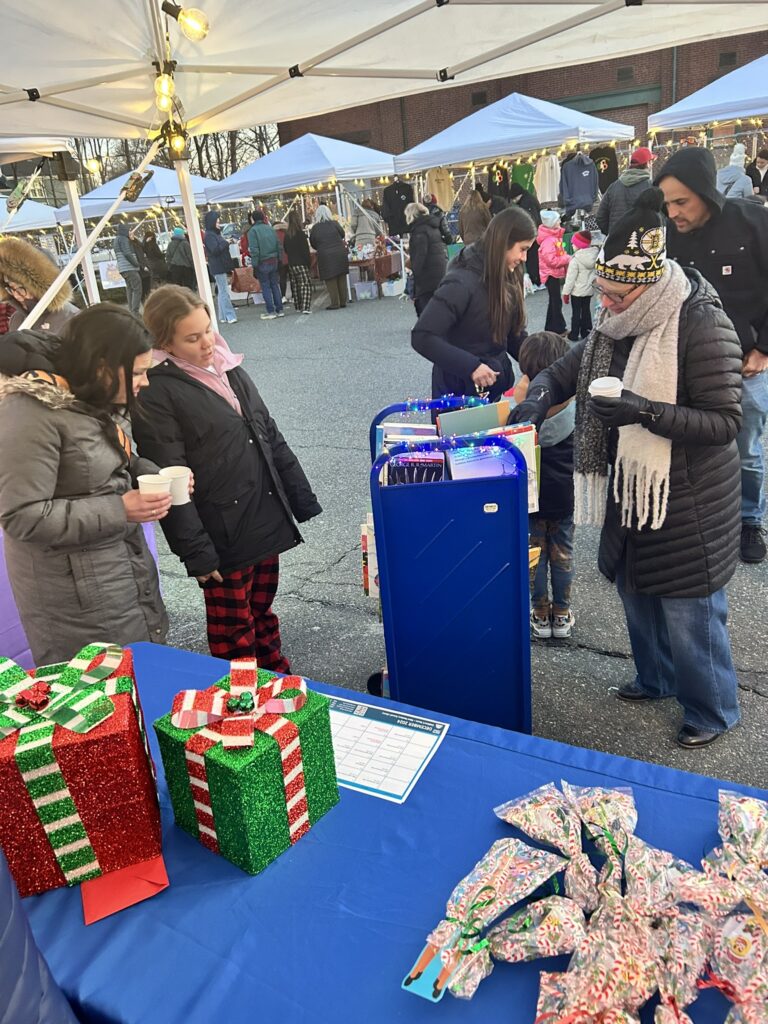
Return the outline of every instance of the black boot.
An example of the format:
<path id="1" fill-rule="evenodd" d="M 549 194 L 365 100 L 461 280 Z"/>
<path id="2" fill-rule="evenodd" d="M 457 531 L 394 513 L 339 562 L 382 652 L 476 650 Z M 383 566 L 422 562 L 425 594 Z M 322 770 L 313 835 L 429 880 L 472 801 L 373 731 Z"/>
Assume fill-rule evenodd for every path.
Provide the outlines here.
<path id="1" fill-rule="evenodd" d="M 763 536 L 763 528 L 757 525 L 746 523 L 742 523 L 741 538 L 741 560 L 746 563 L 755 564 L 761 563 L 766 557 L 766 546 Z"/>

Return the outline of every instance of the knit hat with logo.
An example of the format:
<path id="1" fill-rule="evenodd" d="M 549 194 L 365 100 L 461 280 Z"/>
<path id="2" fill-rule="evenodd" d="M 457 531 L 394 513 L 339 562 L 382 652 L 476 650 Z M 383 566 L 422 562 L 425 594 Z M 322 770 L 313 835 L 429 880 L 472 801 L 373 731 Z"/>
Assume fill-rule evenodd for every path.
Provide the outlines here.
<path id="1" fill-rule="evenodd" d="M 651 187 L 641 192 L 634 206 L 610 231 L 597 258 L 595 268 L 597 275 L 611 281 L 636 285 L 651 284 L 659 280 L 664 272 L 666 261 L 666 221 L 663 213 L 664 195 L 659 188 Z"/>

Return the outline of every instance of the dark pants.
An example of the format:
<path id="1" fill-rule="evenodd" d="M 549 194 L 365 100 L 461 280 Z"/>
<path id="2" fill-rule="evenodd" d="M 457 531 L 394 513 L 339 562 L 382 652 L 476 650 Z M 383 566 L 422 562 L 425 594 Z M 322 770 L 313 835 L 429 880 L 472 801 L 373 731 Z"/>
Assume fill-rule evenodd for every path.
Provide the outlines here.
<path id="1" fill-rule="evenodd" d="M 290 673 L 290 665 L 282 653 L 279 620 L 272 610 L 272 604 L 278 587 L 279 573 L 279 559 L 276 555 L 256 565 L 225 575 L 222 584 L 210 579 L 203 586 L 206 609 L 208 644 L 213 656 L 229 661 L 239 658 L 256 658 L 261 668 L 283 673 Z"/>
<path id="2" fill-rule="evenodd" d="M 577 341 L 586 338 L 590 333 L 593 326 L 591 312 L 591 308 L 592 296 L 587 296 L 581 297 L 572 295 L 570 300 L 572 311 L 572 319 L 569 337 L 570 341 Z"/>
<path id="3" fill-rule="evenodd" d="M 546 288 L 549 296 L 549 300 L 546 317 L 545 330 L 559 334 L 563 334 L 566 330 L 567 325 L 563 315 L 561 291 L 563 280 L 560 278 L 549 277 L 546 282 Z"/>
<path id="4" fill-rule="evenodd" d="M 539 269 L 539 245 L 535 240 L 533 244 L 526 254 L 526 270 L 530 278 L 533 285 L 539 286 L 541 283 Z"/>
<path id="5" fill-rule="evenodd" d="M 312 284 L 309 267 L 298 265 L 289 268 L 290 277 L 293 302 L 296 309 L 302 312 L 311 311 L 312 297 Z"/>
<path id="6" fill-rule="evenodd" d="M 342 308 L 346 306 L 347 302 L 347 274 L 346 274 L 324 280 L 330 299 L 330 308 Z"/>
<path id="7" fill-rule="evenodd" d="M 286 291 L 287 290 L 288 274 L 289 269 L 287 264 L 280 263 L 278 270 L 280 289 L 282 298 L 285 299 Z"/>
<path id="8" fill-rule="evenodd" d="M 417 319 L 419 318 L 434 294 L 430 292 L 428 293 L 424 293 L 414 298 L 414 303 Z"/>
<path id="9" fill-rule="evenodd" d="M 574 575 L 573 551 L 574 541 L 574 522 L 572 517 L 557 521 L 549 520 L 532 515 L 529 519 L 530 543 L 532 547 L 541 547 L 541 552 L 532 587 L 532 603 L 535 614 L 541 619 L 549 619 L 551 610 L 553 615 L 567 615 L 570 609 L 571 587 Z M 551 574 L 552 604 L 549 595 L 549 578 Z"/>
<path id="10" fill-rule="evenodd" d="M 171 283 L 197 291 L 197 283 L 194 268 L 190 268 L 178 265 L 172 265 L 169 269 L 169 279 Z"/>
<path id="11" fill-rule="evenodd" d="M 142 285 L 141 276 L 138 270 L 130 270 L 121 272 L 125 282 L 126 294 L 128 309 L 134 314 L 139 315 L 141 307 L 142 297 Z"/>
<path id="12" fill-rule="evenodd" d="M 281 313 L 283 308 L 278 269 L 276 260 L 272 259 L 259 263 L 257 269 L 257 275 L 268 314 Z"/>

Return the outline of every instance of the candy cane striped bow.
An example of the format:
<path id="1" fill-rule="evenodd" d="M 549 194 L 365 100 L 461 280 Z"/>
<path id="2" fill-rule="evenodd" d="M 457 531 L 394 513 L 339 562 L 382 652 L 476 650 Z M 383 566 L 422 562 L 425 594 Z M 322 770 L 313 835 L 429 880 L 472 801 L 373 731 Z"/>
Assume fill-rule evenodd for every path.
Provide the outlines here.
<path id="1" fill-rule="evenodd" d="M 258 686 L 257 663 L 252 659 L 243 659 L 231 662 L 230 677 L 230 690 L 226 691 L 215 685 L 203 690 L 184 690 L 175 695 L 172 707 L 171 723 L 179 729 L 198 729 L 211 727 L 220 736 L 223 747 L 253 746 L 257 719 L 266 714 L 284 715 L 300 710 L 307 701 L 307 683 L 303 677 L 295 676 L 276 677 L 263 686 Z M 280 696 L 285 692 L 299 690 L 297 695 L 290 697 Z"/>
<path id="2" fill-rule="evenodd" d="M 86 733 L 110 716 L 114 710 L 112 701 L 99 690 L 91 688 L 112 674 L 122 661 L 123 651 L 119 646 L 104 644 L 93 644 L 84 649 L 65 666 L 58 666 L 50 676 L 37 673 L 33 677 L 9 658 L 0 658 L 0 738 L 6 737 L 16 731 L 44 719 L 77 733 Z M 105 652 L 102 661 L 95 665 L 101 652 Z"/>

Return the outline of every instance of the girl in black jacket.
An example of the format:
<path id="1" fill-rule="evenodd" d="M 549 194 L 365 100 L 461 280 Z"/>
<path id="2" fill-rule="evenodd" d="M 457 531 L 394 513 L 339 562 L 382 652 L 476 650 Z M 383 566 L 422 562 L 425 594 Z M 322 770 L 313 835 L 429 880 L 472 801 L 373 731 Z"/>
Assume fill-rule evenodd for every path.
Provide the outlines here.
<path id="1" fill-rule="evenodd" d="M 471 395 L 484 392 L 495 402 L 513 383 L 513 371 L 508 352 L 515 356 L 524 337 L 525 312 L 522 282 L 526 253 L 534 241 L 536 229 L 528 214 L 516 208 L 508 208 L 494 217 L 480 240 L 464 249 L 453 261 L 412 331 L 412 347 L 432 363 L 432 395 L 436 398 L 448 393 Z"/>
<path id="2" fill-rule="evenodd" d="M 312 283 L 310 274 L 311 258 L 309 242 L 302 223 L 301 214 L 294 208 L 289 212 L 284 242 L 284 249 L 288 259 L 288 271 L 291 283 L 291 290 L 296 310 L 304 314 L 311 314 L 312 294 Z"/>
<path id="3" fill-rule="evenodd" d="M 410 227 L 409 240 L 409 258 L 414 287 L 414 303 L 417 316 L 420 316 L 446 272 L 447 264 L 447 254 L 441 229 L 442 212 L 431 214 L 425 205 L 418 203 L 407 204 L 404 212 L 407 223 Z"/>
<path id="4" fill-rule="evenodd" d="M 302 522 L 320 514 L 322 510 L 297 459 L 281 435 L 251 379 L 240 366 L 243 357 L 232 354 L 223 338 L 213 332 L 208 308 L 199 296 L 187 289 L 171 285 L 154 290 L 144 307 L 144 319 L 156 342 L 161 362 L 150 371 L 150 384 L 134 419 L 134 433 L 141 453 L 161 467 L 184 465 L 194 470 L 195 488 L 193 502 L 175 507 L 161 523 L 169 545 L 204 589 L 209 646 L 213 655 L 227 660 L 254 656 L 262 667 L 287 674 L 291 669 L 281 650 L 279 622 L 271 607 L 278 585 L 278 555 L 302 542 L 295 520 Z"/>

